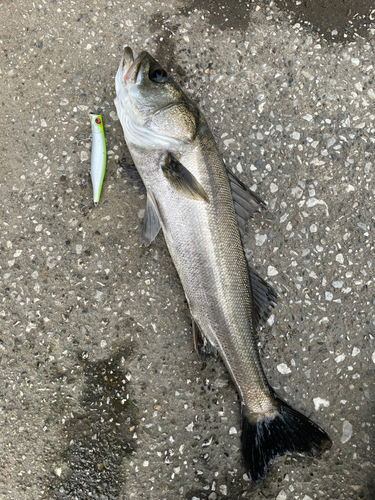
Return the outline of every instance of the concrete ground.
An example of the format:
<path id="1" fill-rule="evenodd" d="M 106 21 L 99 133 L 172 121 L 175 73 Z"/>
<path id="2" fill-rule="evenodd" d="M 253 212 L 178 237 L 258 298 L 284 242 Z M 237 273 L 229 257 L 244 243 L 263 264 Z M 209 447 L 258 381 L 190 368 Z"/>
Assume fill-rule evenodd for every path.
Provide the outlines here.
<path id="1" fill-rule="evenodd" d="M 374 416 L 375 320 L 374 255 L 375 39 L 373 2 L 303 2 L 195 1 L 35 0 L 0 1 L 0 100 L 2 108 L 0 183 L 0 326 L 0 495 L 10 500 L 66 499 L 261 499 L 294 500 L 375 498 Z M 251 222 L 245 247 L 256 270 L 272 283 L 281 299 L 258 340 L 267 377 L 279 394 L 319 423 L 333 438 L 333 448 L 320 459 L 282 456 L 275 461 L 267 478 L 252 486 L 245 476 L 240 449 L 240 415 L 238 398 L 221 360 L 212 358 L 203 364 L 193 351 L 190 319 L 181 286 L 161 234 L 147 250 L 139 247 L 145 196 L 138 179 L 119 163 L 130 161 L 114 106 L 114 78 L 125 44 L 138 51 L 146 49 L 157 57 L 201 108 L 210 125 L 227 164 L 268 203 L 268 209 Z M 104 118 L 109 161 L 100 205 L 94 209 L 89 175 L 91 139 L 88 112 L 100 110 Z"/>

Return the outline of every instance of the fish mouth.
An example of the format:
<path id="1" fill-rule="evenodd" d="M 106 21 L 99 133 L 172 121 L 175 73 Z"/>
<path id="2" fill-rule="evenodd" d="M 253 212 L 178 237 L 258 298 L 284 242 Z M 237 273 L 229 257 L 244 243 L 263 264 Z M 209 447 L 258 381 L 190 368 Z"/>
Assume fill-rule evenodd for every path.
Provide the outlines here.
<path id="1" fill-rule="evenodd" d="M 140 83 L 142 78 L 142 65 L 143 59 L 147 56 L 147 52 L 142 52 L 137 58 L 130 47 L 124 47 L 124 53 L 122 62 L 123 74 L 124 74 L 123 78 L 125 83 L 136 84 Z"/>

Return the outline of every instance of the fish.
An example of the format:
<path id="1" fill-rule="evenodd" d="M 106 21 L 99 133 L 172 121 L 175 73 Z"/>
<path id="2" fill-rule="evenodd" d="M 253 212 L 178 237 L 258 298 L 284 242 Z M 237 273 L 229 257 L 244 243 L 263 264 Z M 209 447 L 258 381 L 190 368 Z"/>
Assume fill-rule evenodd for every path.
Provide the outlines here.
<path id="1" fill-rule="evenodd" d="M 259 276 L 246 260 L 242 241 L 246 225 L 255 212 L 265 208 L 265 203 L 226 167 L 207 123 L 202 113 L 161 65 L 147 52 L 143 51 L 137 56 L 130 47 L 126 47 L 115 78 L 116 95 L 115 104 L 127 146 L 147 191 L 147 198 L 140 245 L 149 246 L 161 229 L 182 284 L 192 317 L 194 346 L 202 357 L 212 353 L 221 356 L 240 396 L 242 419 L 242 452 L 248 477 L 254 482 L 264 477 L 277 456 L 293 453 L 301 453 L 317 456 L 331 447 L 332 443 L 327 433 L 309 418 L 293 408 L 277 394 L 268 382 L 262 366 L 256 338 L 257 330 L 269 317 L 278 297 L 269 284 Z"/>
<path id="2" fill-rule="evenodd" d="M 89 113 L 89 116 L 92 129 L 92 140 L 91 163 L 91 171 L 90 171 L 93 188 L 93 200 L 96 207 L 99 203 L 106 169 L 106 144 L 104 132 L 102 116 L 91 113 Z"/>

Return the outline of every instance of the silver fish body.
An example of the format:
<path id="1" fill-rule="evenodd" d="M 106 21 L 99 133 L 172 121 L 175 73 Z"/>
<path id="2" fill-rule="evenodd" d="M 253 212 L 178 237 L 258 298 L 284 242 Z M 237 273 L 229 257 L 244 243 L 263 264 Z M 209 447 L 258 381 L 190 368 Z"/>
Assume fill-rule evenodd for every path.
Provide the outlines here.
<path id="1" fill-rule="evenodd" d="M 201 337 L 206 352 L 217 350 L 224 361 L 241 397 L 243 418 L 243 453 L 250 478 L 255 480 L 263 476 L 274 458 L 288 451 L 303 451 L 314 454 L 329 446 L 330 439 L 318 426 L 294 410 L 276 395 L 268 383 L 261 364 L 254 333 L 261 319 L 267 318 L 269 306 L 274 304 L 275 294 L 248 266 L 241 241 L 238 219 L 243 219 L 262 206 L 262 202 L 226 169 L 213 137 L 202 114 L 153 58 L 144 51 L 136 59 L 127 47 L 116 77 L 116 107 L 130 153 L 147 189 L 147 203 L 142 243 L 149 246 L 161 227 L 170 253 L 182 283 L 196 329 Z M 295 446 L 289 444 L 291 429 L 291 425 L 298 429 Z M 316 436 L 311 440 L 306 435 L 312 428 Z M 276 442 L 278 432 L 282 445 Z M 265 436 L 270 433 L 274 435 L 271 440 Z"/>

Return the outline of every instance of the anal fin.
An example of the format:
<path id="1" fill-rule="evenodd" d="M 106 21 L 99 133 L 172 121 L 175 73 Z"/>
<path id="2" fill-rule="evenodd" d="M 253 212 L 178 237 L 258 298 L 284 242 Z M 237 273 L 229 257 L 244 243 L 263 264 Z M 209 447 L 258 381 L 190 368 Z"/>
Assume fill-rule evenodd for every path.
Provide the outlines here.
<path id="1" fill-rule="evenodd" d="M 202 333 L 199 328 L 196 322 L 192 319 L 194 348 L 201 357 L 202 361 L 204 361 L 207 355 L 212 354 L 217 355 L 217 350 L 210 342 Z"/>

